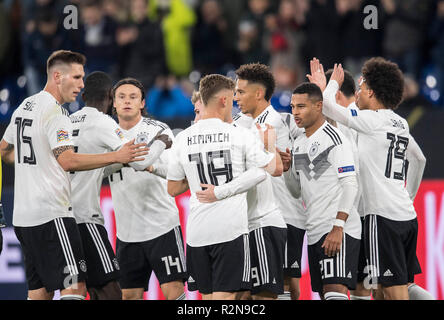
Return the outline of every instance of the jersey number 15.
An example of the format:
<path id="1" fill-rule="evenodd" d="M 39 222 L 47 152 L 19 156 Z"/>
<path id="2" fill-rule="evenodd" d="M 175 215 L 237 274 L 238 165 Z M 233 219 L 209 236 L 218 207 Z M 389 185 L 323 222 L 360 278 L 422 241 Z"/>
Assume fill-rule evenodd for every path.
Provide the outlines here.
<path id="1" fill-rule="evenodd" d="M 36 159 L 33 146 L 31 137 L 27 136 L 24 135 L 24 130 L 26 126 L 32 127 L 33 120 L 31 119 L 24 119 L 20 117 L 15 118 L 15 123 L 17 126 L 17 159 L 18 163 L 21 163 L 21 151 L 22 143 L 25 143 L 29 145 L 30 152 L 30 156 L 23 156 L 23 163 L 33 165 L 37 164 L 36 163 Z"/>

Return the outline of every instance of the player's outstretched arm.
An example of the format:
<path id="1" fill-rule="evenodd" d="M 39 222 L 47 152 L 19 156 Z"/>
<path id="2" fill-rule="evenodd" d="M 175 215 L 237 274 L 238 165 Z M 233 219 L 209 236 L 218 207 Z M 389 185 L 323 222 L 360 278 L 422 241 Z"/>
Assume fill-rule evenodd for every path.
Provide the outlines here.
<path id="1" fill-rule="evenodd" d="M 14 164 L 14 145 L 7 143 L 3 138 L 0 143 L 0 148 L 1 158 L 3 161 L 4 162 L 8 164 Z"/>
<path id="2" fill-rule="evenodd" d="M 117 151 L 100 154 L 87 154 L 75 153 L 72 145 L 58 147 L 53 150 L 53 154 L 58 162 L 65 171 L 79 171 L 95 169 L 107 166 L 116 163 L 124 163 L 124 164 L 135 161 L 140 161 L 144 160 L 143 156 L 147 154 L 148 149 L 145 144 L 134 144 L 134 139 L 123 145 L 124 146 Z"/>
<path id="3" fill-rule="evenodd" d="M 414 200 L 422 179 L 426 163 L 426 158 L 423 153 L 419 146 L 414 139 L 410 134 L 409 138 L 409 142 L 406 154 L 406 158 L 407 164 L 406 187 L 410 197 L 412 201 Z"/>
<path id="4" fill-rule="evenodd" d="M 261 182 L 265 180 L 267 175 L 264 169 L 260 168 L 250 168 L 237 177 L 231 181 L 220 186 L 217 186 L 205 184 L 201 184 L 202 189 L 204 190 L 196 192 L 196 196 L 199 201 L 203 203 L 209 203 L 224 199 L 247 191 Z"/>

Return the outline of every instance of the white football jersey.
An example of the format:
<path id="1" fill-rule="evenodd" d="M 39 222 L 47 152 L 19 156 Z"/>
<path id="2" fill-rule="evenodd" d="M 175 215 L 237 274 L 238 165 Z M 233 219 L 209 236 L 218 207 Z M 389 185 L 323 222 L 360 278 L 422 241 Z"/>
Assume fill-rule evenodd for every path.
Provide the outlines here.
<path id="1" fill-rule="evenodd" d="M 363 209 L 365 215 L 373 214 L 397 221 L 405 221 L 415 219 L 416 213 L 413 204 L 405 187 L 406 153 L 409 142 L 409 129 L 407 121 L 389 109 L 369 110 L 362 110 L 351 108 L 345 110 L 330 99 L 339 87 L 338 83 L 334 80 L 329 82 L 324 93 L 324 104 L 323 113 L 332 118 L 339 120 L 345 125 L 358 132 L 358 147 L 360 170 L 360 183 L 362 187 Z"/>
<path id="2" fill-rule="evenodd" d="M 295 140 L 292 151 L 293 157 L 292 170 L 300 175 L 302 199 L 306 205 L 306 226 L 308 245 L 313 244 L 320 240 L 323 235 L 328 233 L 332 230 L 334 221 L 337 215 L 342 191 L 339 180 L 340 178 L 352 175 L 356 175 L 353 156 L 349 141 L 340 131 L 326 122 L 316 131 L 308 139 L 305 134 Z M 357 239 L 361 239 L 361 223 L 356 208 L 350 212 L 344 227 L 344 232 Z"/>
<path id="3" fill-rule="evenodd" d="M 7 143 L 14 145 L 15 163 L 15 176 L 13 222 L 13 226 L 27 227 L 40 225 L 60 217 L 73 217 L 71 202 L 71 191 L 69 173 L 64 171 L 57 161 L 53 153 L 55 148 L 73 145 L 70 134 L 71 130 L 71 123 L 67 112 L 48 91 L 41 91 L 38 93 L 25 99 L 12 115 L 11 121 L 4 134 L 3 138 Z"/>
<path id="4" fill-rule="evenodd" d="M 180 225 L 179 214 L 175 201 L 167 192 L 167 182 L 166 180 L 146 171 L 137 171 L 130 167 L 125 167 L 109 176 L 109 181 L 111 189 L 113 205 L 115 210 L 117 238 L 125 242 L 141 242 L 150 240 L 158 237 L 168 232 L 175 227 Z M 174 135 L 167 125 L 159 121 L 147 118 L 142 118 L 139 123 L 129 130 L 122 129 L 124 137 L 130 140 L 135 138 L 135 143 L 146 143 L 150 145 L 154 137 L 160 132 L 168 135 L 175 145 L 174 139 Z M 161 164 L 168 163 L 170 149 L 163 152 L 157 161 Z"/>
<path id="5" fill-rule="evenodd" d="M 362 187 L 360 179 L 359 170 L 359 158 L 357 142 L 358 140 L 358 133 L 354 130 L 336 121 L 337 128 L 343 133 L 350 143 L 352 151 L 354 157 L 355 165 L 356 176 L 358 183 L 359 187 L 358 191 L 358 195 L 356 198 L 354 205 L 358 212 L 361 217 L 364 217 L 363 206 L 362 191 Z M 352 108 L 354 109 L 358 109 L 356 105 L 353 103 L 348 106 L 347 110 L 348 109 Z"/>
<path id="6" fill-rule="evenodd" d="M 407 121 L 389 109 L 381 109 L 377 111 L 353 109 L 349 114 L 347 126 L 358 132 L 358 150 L 360 162 L 360 185 L 362 185 L 362 192 L 365 215 L 374 214 L 396 221 L 403 221 L 415 219 L 416 213 L 405 185 L 405 168 L 406 152 L 409 141 L 409 127 Z"/>
<path id="7" fill-rule="evenodd" d="M 122 130 L 113 118 L 93 108 L 87 106 L 69 116 L 72 123 L 72 140 L 74 145 L 75 151 L 79 153 L 98 154 L 117 150 L 127 141 L 124 137 Z M 104 224 L 104 218 L 100 206 L 100 192 L 102 184 L 104 168 L 94 169 L 95 170 L 71 172 L 72 203 L 74 215 L 76 219 L 77 223 L 89 223 Z"/>
<path id="8" fill-rule="evenodd" d="M 278 177 L 271 177 L 273 185 L 274 194 L 278 195 L 276 199 L 285 223 L 296 227 L 300 229 L 305 229 L 305 211 L 303 207 L 301 199 L 294 198 L 286 186 L 284 177 L 283 175 Z M 284 151 L 288 148 L 291 149 L 292 145 L 292 135 L 299 136 L 304 130 L 293 126 L 291 131 L 289 124 L 287 126 L 287 115 L 282 115 L 278 112 L 270 105 L 255 119 L 255 123 L 264 124 L 269 124 L 275 128 L 277 137 L 276 146 L 280 151 Z M 255 124 L 253 124 L 252 128 L 256 129 Z M 294 117 L 290 124 L 294 123 Z"/>
<path id="9" fill-rule="evenodd" d="M 249 168 L 254 167 L 264 167 L 273 159 L 274 155 L 265 151 L 261 140 L 247 129 L 236 127 L 216 118 L 200 120 L 176 136 L 176 142 L 172 147 L 168 172 L 168 180 L 180 181 L 187 178 L 191 193 L 190 203 L 190 212 L 187 222 L 187 243 L 191 246 L 199 247 L 233 240 L 240 236 L 249 232 L 248 225 L 246 193 L 240 194 L 211 203 L 200 203 L 196 197 L 196 191 L 201 190 L 201 183 L 205 184 L 222 185 L 234 179 Z"/>
<path id="10" fill-rule="evenodd" d="M 249 232 L 259 228 L 270 226 L 282 228 L 287 228 L 278 205 L 274 194 L 271 175 L 267 174 L 266 179 L 248 190 L 247 195 L 248 217 Z M 251 130 L 253 134 L 258 136 L 258 129 L 253 125 L 253 119 L 244 115 L 241 113 L 232 118 L 234 119 L 233 126 L 243 127 Z M 250 122 L 243 120 L 246 118 L 250 118 Z"/>

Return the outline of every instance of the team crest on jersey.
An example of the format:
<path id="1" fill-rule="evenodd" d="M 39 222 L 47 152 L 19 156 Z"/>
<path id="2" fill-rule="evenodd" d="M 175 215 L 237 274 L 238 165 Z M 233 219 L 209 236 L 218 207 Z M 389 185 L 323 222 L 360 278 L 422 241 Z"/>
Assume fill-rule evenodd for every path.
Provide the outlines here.
<path id="1" fill-rule="evenodd" d="M 120 128 L 117 128 L 115 131 L 115 132 L 120 139 L 123 140 L 124 138 L 122 131 L 121 132 Z"/>
<path id="2" fill-rule="evenodd" d="M 80 268 L 82 272 L 86 272 L 87 270 L 87 266 L 85 260 L 80 260 L 79 263 Z"/>
<path id="3" fill-rule="evenodd" d="M 311 157 L 315 155 L 318 151 L 319 144 L 318 142 L 314 142 L 310 148 L 309 150 L 309 154 Z"/>
<path id="4" fill-rule="evenodd" d="M 145 132 L 142 132 L 138 134 L 135 141 L 136 144 L 143 143 L 147 144 L 148 142 L 148 138 L 149 134 Z"/>
<path id="5" fill-rule="evenodd" d="M 70 140 L 69 139 L 69 133 L 66 131 L 62 129 L 57 131 L 57 142 L 66 141 Z"/>

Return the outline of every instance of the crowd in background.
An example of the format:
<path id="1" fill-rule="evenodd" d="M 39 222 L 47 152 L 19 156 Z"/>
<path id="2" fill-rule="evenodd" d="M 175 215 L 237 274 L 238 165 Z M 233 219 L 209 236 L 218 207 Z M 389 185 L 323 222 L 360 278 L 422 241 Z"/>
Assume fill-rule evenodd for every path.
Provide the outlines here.
<path id="1" fill-rule="evenodd" d="M 437 105 L 443 105 L 444 83 L 444 0 L 71 0 L 0 0 L 0 89 L 6 78 L 24 75 L 26 95 L 34 94 L 44 87 L 46 75 L 46 61 L 51 52 L 58 49 L 66 49 L 81 52 L 87 57 L 86 73 L 99 70 L 109 73 L 115 80 L 125 77 L 134 77 L 142 81 L 147 91 L 148 113 L 161 120 L 193 117 L 193 108 L 190 101 L 191 94 L 204 74 L 215 73 L 231 75 L 240 64 L 258 62 L 270 65 L 276 79 L 277 87 L 274 106 L 288 107 L 289 97 L 284 94 L 306 79 L 309 59 L 318 57 L 327 69 L 337 62 L 357 76 L 364 61 L 373 56 L 383 56 L 398 63 L 406 76 L 406 100 L 419 98 Z M 66 5 L 75 5 L 78 9 L 78 29 L 66 29 Z M 363 22 L 370 12 L 364 10 L 369 4 L 377 7 L 376 29 L 366 29 Z"/>

